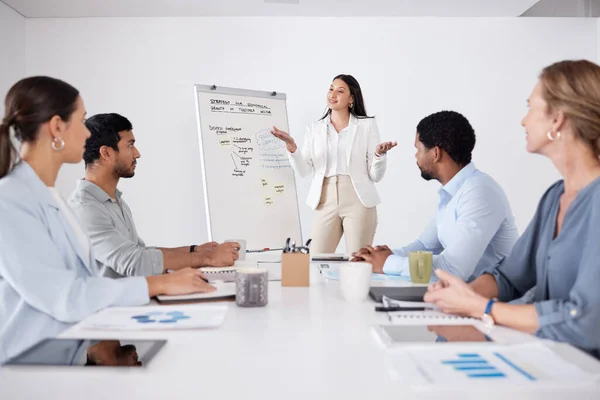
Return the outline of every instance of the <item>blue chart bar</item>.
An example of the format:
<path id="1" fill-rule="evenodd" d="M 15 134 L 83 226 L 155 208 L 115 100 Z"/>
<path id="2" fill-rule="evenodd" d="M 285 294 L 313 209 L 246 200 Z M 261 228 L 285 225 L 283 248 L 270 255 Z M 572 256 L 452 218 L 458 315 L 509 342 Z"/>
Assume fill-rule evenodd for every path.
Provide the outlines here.
<path id="1" fill-rule="evenodd" d="M 506 376 L 505 374 L 500 372 L 493 373 L 489 372 L 491 373 L 470 374 L 466 375 L 470 378 L 503 378 Z"/>
<path id="2" fill-rule="evenodd" d="M 449 365 L 470 364 L 488 364 L 487 360 L 481 359 L 470 359 L 468 360 L 448 360 L 442 361 L 442 364 Z"/>
<path id="3" fill-rule="evenodd" d="M 522 369 L 509 360 L 504 356 L 498 353 L 494 353 L 494 355 L 500 359 L 513 369 L 518 372 L 522 375 L 527 379 L 531 381 L 536 381 L 537 379 L 533 376 Z"/>
<path id="4" fill-rule="evenodd" d="M 454 369 L 460 371 L 473 371 L 478 370 L 476 371 L 489 370 L 494 370 L 495 372 L 496 368 L 494 366 L 488 365 L 479 365 L 477 366 L 455 366 Z"/>
<path id="5" fill-rule="evenodd" d="M 486 360 L 482 358 L 480 354 L 476 353 L 461 353 L 457 355 L 459 359 L 451 360 L 446 360 L 442 361 L 442 364 L 450 366 L 456 371 L 461 371 L 465 373 L 468 378 L 473 379 L 504 378 L 507 376 Z"/>

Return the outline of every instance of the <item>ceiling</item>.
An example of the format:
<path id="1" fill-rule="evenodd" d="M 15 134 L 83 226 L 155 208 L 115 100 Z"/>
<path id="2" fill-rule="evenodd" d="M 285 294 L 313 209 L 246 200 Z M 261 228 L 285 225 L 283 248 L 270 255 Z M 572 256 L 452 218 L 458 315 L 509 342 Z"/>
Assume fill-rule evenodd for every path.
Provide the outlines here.
<path id="1" fill-rule="evenodd" d="M 59 17 L 165 17 L 210 16 L 405 16 L 409 17 L 420 16 L 449 17 L 510 17 L 519 16 L 536 4 L 539 0 L 0 0 L 25 17 L 34 18 Z M 575 0 L 552 0 L 569 2 Z"/>

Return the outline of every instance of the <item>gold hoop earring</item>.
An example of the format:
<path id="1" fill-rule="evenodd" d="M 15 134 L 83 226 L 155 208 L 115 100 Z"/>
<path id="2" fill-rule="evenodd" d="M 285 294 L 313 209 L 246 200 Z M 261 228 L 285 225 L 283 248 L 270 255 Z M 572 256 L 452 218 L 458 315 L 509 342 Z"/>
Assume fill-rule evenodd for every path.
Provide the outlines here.
<path id="1" fill-rule="evenodd" d="M 65 146 L 65 143 L 63 139 L 59 137 L 55 137 L 57 138 L 54 138 L 51 145 L 53 150 L 59 152 L 63 150 Z"/>
<path id="2" fill-rule="evenodd" d="M 547 136 L 550 141 L 553 141 L 561 138 L 561 134 L 560 131 L 557 131 L 557 133 L 555 137 L 552 135 L 552 131 L 551 130 L 547 132 Z"/>

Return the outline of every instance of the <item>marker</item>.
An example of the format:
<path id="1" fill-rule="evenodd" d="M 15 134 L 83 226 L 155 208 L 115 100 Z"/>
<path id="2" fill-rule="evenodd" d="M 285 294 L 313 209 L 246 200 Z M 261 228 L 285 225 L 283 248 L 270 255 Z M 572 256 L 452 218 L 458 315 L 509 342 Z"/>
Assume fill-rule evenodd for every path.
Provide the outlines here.
<path id="1" fill-rule="evenodd" d="M 246 253 L 255 253 L 271 251 L 281 251 L 285 249 L 281 248 L 262 248 L 264 249 L 254 250 L 246 250 Z"/>

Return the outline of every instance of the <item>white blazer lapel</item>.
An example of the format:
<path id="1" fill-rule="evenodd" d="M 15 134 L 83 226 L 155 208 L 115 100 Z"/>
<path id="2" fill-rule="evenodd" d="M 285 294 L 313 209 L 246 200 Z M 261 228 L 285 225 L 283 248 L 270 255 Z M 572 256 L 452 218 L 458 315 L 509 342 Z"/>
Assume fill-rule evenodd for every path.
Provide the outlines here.
<path id="1" fill-rule="evenodd" d="M 352 115 L 350 115 L 349 125 L 347 153 L 346 155 L 347 157 L 347 164 L 349 167 L 351 157 L 353 144 L 355 139 L 356 135 L 358 129 L 359 119 L 358 119 Z"/>
<path id="2" fill-rule="evenodd" d="M 324 174 L 327 168 L 328 156 L 328 123 L 329 117 L 328 117 L 321 122 L 323 122 L 320 130 L 319 137 L 319 146 L 322 150 L 322 158 L 323 172 Z"/>

